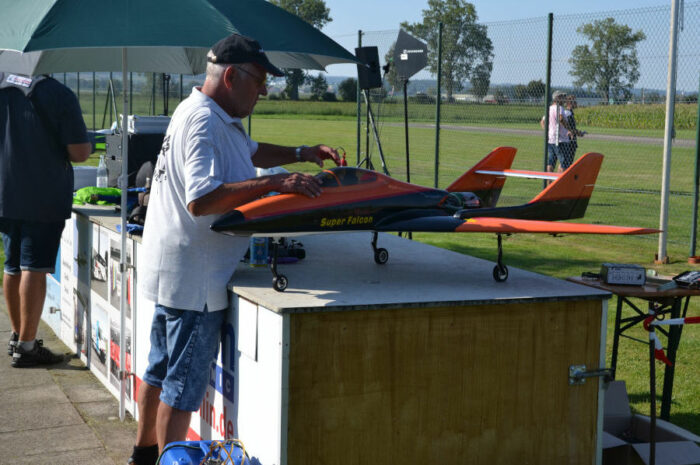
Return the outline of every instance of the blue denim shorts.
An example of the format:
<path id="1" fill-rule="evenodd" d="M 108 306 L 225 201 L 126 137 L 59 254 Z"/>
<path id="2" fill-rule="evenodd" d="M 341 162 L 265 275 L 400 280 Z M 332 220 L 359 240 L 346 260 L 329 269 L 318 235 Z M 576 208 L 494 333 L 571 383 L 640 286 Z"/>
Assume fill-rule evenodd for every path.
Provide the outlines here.
<path id="1" fill-rule="evenodd" d="M 10 275 L 16 275 L 23 271 L 54 273 L 56 260 L 62 233 L 66 221 L 50 222 L 39 222 L 0 218 L 0 229 L 4 246 L 5 256 L 4 272 Z"/>
<path id="2" fill-rule="evenodd" d="M 149 365 L 142 380 L 150 385 L 161 389 L 160 400 L 171 407 L 186 411 L 195 411 L 199 408 L 207 387 L 210 375 L 210 367 L 218 355 L 222 326 L 225 319 L 225 311 L 208 312 L 205 306 L 204 312 L 174 309 L 157 304 L 152 324 L 150 338 L 151 346 L 148 358 Z"/>
<path id="3" fill-rule="evenodd" d="M 573 163 L 573 152 L 570 142 L 560 142 L 558 145 L 554 144 L 547 144 L 548 154 L 548 165 L 554 167 L 555 167 L 558 160 L 563 170 L 565 170 Z"/>
<path id="4" fill-rule="evenodd" d="M 559 146 L 560 152 L 560 164 L 563 170 L 565 170 L 569 168 L 573 162 L 574 155 L 575 149 L 571 142 L 560 142 Z"/>
<path id="5" fill-rule="evenodd" d="M 561 150 L 559 145 L 555 144 L 548 143 L 547 146 L 548 158 L 547 165 L 554 167 L 559 159 L 561 158 Z"/>

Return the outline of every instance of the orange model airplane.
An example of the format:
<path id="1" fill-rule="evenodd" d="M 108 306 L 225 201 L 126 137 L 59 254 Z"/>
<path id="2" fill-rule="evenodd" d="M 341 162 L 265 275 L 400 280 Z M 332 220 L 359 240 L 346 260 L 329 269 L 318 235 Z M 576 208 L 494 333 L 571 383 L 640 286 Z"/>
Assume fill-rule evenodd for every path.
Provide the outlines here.
<path id="1" fill-rule="evenodd" d="M 348 167 L 339 167 L 323 171 L 316 176 L 321 180 L 322 193 L 317 199 L 295 194 L 284 194 L 262 198 L 241 206 L 218 219 L 211 227 L 215 231 L 232 235 L 281 236 L 351 231 L 370 231 L 374 233 L 372 243 L 375 261 L 380 265 L 388 261 L 388 250 L 377 247 L 377 232 L 490 232 L 498 234 L 498 259 L 492 275 L 496 281 L 506 281 L 509 269 L 503 264 L 501 235 L 514 233 L 647 234 L 660 232 L 654 229 L 591 224 L 559 223 L 554 221 L 584 217 L 603 158 L 599 153 L 587 153 L 562 173 L 535 172 L 510 169 L 517 149 L 510 147 L 498 147 L 444 190 L 420 186 L 399 181 L 374 171 Z M 495 207 L 505 181 L 509 176 L 551 180 L 550 184 L 529 202 L 519 206 Z M 277 273 L 276 259 L 272 256 L 273 288 L 282 292 L 287 286 L 287 277 Z"/>

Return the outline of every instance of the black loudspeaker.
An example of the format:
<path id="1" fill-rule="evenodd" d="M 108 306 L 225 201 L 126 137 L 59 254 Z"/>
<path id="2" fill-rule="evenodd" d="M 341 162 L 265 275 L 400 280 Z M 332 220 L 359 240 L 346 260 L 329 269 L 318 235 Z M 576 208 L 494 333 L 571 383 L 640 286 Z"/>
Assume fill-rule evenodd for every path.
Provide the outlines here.
<path id="1" fill-rule="evenodd" d="M 382 83 L 381 72 L 379 62 L 378 49 L 375 45 L 370 47 L 365 47 L 355 48 L 356 57 L 364 64 L 357 64 L 358 76 L 358 82 L 361 89 L 369 89 L 382 87 Z"/>

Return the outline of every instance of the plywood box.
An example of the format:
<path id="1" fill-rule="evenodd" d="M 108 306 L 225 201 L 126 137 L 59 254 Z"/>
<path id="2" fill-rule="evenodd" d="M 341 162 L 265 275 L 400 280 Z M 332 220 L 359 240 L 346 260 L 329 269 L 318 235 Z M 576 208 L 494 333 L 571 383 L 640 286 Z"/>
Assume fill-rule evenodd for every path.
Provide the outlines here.
<path id="1" fill-rule="evenodd" d="M 241 267 L 231 285 L 234 317 L 239 351 L 237 370 L 237 430 L 246 447 L 261 464 L 433 463 L 450 464 L 576 464 L 601 462 L 602 405 L 599 381 L 595 378 L 582 385 L 570 386 L 568 376 L 571 364 L 599 368 L 604 362 L 604 334 L 608 293 L 512 268 L 508 282 L 496 284 L 491 277 L 492 263 L 391 236 L 380 236 L 380 244 L 392 253 L 388 265 L 380 266 L 372 262 L 368 233 L 305 238 L 307 257 L 301 264 L 279 268 L 289 277 L 290 287 L 282 294 L 270 289 L 270 271 Z M 341 261 L 334 251 L 348 250 Z"/>

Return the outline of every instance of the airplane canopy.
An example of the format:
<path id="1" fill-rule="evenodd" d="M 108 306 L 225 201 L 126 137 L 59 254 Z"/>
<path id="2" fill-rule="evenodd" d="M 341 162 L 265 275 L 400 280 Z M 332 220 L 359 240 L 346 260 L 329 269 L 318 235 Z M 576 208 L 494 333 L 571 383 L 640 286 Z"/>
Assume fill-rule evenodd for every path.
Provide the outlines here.
<path id="1" fill-rule="evenodd" d="M 322 188 L 344 186 L 373 183 L 377 180 L 378 176 L 376 172 L 364 169 L 351 167 L 336 167 L 331 169 L 322 171 L 315 176 L 320 182 Z"/>

